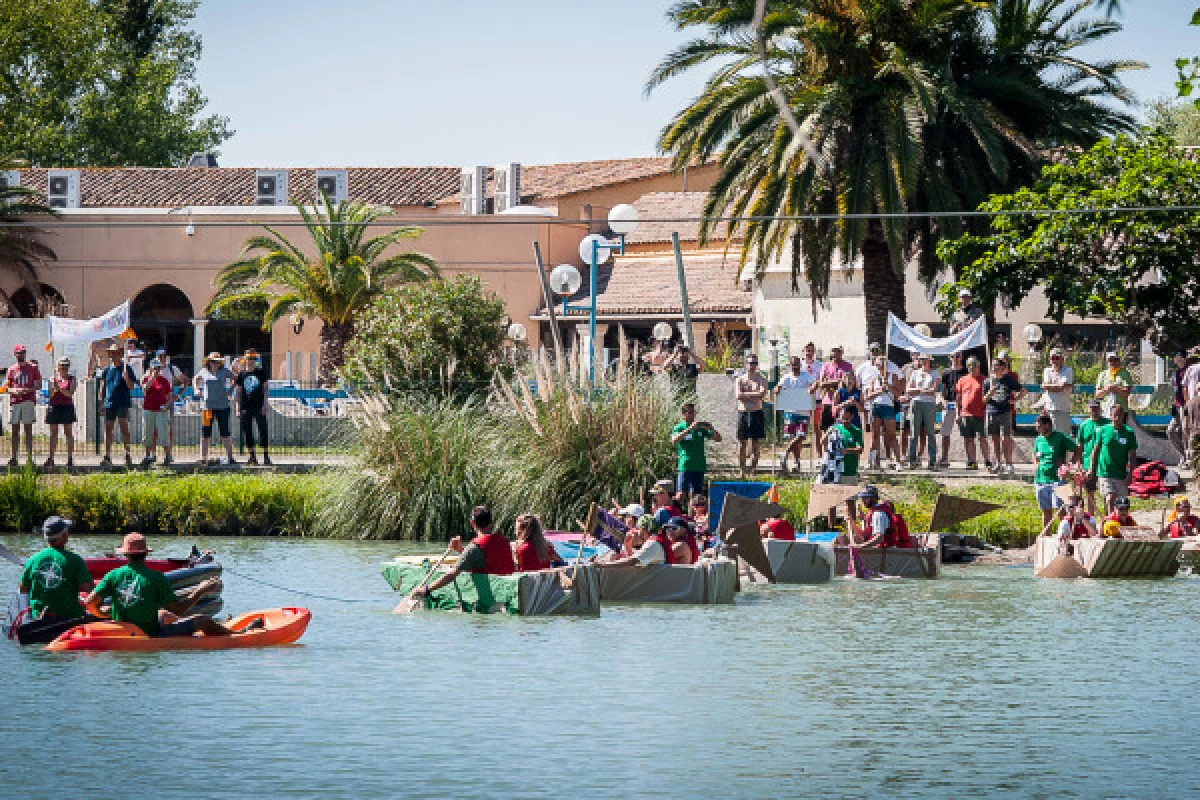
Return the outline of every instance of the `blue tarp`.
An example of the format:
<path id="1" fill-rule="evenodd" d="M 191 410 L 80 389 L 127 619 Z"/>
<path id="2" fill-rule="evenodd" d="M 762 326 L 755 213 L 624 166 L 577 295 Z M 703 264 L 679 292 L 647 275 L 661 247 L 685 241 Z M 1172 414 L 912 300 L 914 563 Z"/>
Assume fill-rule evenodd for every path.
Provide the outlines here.
<path id="1" fill-rule="evenodd" d="M 710 519 L 713 525 L 719 522 L 725 496 L 729 493 L 756 500 L 761 499 L 770 487 L 771 483 L 741 481 L 712 481 L 709 485 L 709 505 Z"/>

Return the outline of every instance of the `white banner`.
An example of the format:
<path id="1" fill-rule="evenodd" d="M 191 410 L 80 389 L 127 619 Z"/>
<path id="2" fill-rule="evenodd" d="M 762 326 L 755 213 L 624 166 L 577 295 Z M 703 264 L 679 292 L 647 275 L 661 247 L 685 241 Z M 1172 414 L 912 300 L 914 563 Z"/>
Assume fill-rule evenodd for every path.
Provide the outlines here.
<path id="1" fill-rule="evenodd" d="M 986 319 L 982 316 L 964 330 L 944 338 L 933 338 L 922 334 L 898 319 L 895 315 L 889 312 L 888 319 L 887 344 L 913 352 L 918 352 L 933 355 L 946 355 L 978 347 L 985 347 L 987 340 Z"/>
<path id="2" fill-rule="evenodd" d="M 124 303 L 99 317 L 83 320 L 52 316 L 47 316 L 50 341 L 57 343 L 80 342 L 91 342 L 103 339 L 117 337 L 130 327 L 130 301 L 126 299 Z"/>
<path id="3" fill-rule="evenodd" d="M 814 409 L 814 400 L 811 394 L 805 389 L 784 389 L 778 393 L 775 405 L 775 410 L 780 412 L 797 413 L 809 412 Z"/>

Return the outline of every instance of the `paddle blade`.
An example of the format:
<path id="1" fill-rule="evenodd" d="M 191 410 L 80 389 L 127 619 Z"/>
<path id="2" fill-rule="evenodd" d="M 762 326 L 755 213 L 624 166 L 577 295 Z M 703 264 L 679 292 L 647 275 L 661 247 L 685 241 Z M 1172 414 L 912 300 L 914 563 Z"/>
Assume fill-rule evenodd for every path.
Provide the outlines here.
<path id="1" fill-rule="evenodd" d="M 416 611 L 419 607 L 419 602 L 409 595 L 402 599 L 393 610 L 393 614 L 408 614 Z"/>

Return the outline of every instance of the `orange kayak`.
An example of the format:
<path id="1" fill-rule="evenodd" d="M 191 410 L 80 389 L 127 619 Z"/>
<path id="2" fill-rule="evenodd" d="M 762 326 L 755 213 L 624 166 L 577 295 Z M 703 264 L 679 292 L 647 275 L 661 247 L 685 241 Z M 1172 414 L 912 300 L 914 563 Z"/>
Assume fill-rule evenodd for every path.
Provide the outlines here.
<path id="1" fill-rule="evenodd" d="M 201 634 L 182 637 L 150 637 L 134 624 L 115 622 L 95 622 L 78 626 L 62 634 L 44 649 L 51 651 L 142 651 L 194 649 L 226 649 L 260 647 L 293 643 L 303 635 L 311 618 L 309 609 L 286 607 L 240 614 L 225 625 L 236 633 L 229 636 L 208 636 Z M 256 620 L 262 620 L 263 627 L 239 633 Z"/>

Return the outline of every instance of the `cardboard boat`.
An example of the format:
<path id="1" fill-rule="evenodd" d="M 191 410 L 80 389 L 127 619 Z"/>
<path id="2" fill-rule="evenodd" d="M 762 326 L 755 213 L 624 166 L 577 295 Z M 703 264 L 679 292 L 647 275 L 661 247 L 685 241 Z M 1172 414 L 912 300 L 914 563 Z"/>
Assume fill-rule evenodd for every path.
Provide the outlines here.
<path id="1" fill-rule="evenodd" d="M 889 547 L 855 548 L 865 568 L 881 575 L 906 578 L 933 579 L 939 578 L 943 559 L 939 534 L 914 534 L 913 538 L 919 546 L 913 548 L 895 548 Z M 836 561 L 835 570 L 837 576 L 849 575 L 850 553 L 848 546 L 835 546 Z"/>
<path id="2" fill-rule="evenodd" d="M 1176 574 L 1180 566 L 1180 554 L 1183 547 L 1183 539 L 1131 538 L 1088 538 L 1071 540 L 1072 553 L 1060 554 L 1061 539 L 1056 535 L 1039 536 L 1035 544 L 1034 569 L 1036 576 L 1046 578 L 1142 578 L 1169 577 Z"/>
<path id="3" fill-rule="evenodd" d="M 762 543 L 776 582 L 782 584 L 816 584 L 830 582 L 834 577 L 836 558 L 831 534 L 819 540 L 801 538 L 794 540 L 763 539 Z M 740 565 L 744 578 L 750 583 L 767 581 L 767 577 L 744 561 Z"/>
<path id="4" fill-rule="evenodd" d="M 606 604 L 638 603 L 731 604 L 737 589 L 737 566 L 735 561 L 726 558 L 704 559 L 694 565 L 672 565 L 662 564 L 596 568 L 599 573 L 600 600 Z"/>
<path id="5" fill-rule="evenodd" d="M 577 570 L 575 566 L 532 572 L 516 573 L 506 576 L 462 573 L 452 583 L 433 592 L 425 602 L 417 605 L 415 610 L 465 611 L 475 613 L 505 613 L 522 616 L 598 615 L 600 611 L 601 591 L 597 567 L 582 563 Z M 420 584 L 438 559 L 427 556 L 397 557 L 382 566 L 382 575 L 394 590 L 407 595 Z M 452 560 L 435 571 L 429 582 L 445 573 L 452 565 Z"/>
<path id="6" fill-rule="evenodd" d="M 1193 569 L 1200 567 L 1200 537 L 1185 537 L 1174 541 L 1182 542 L 1179 558 L 1181 564 Z"/>

